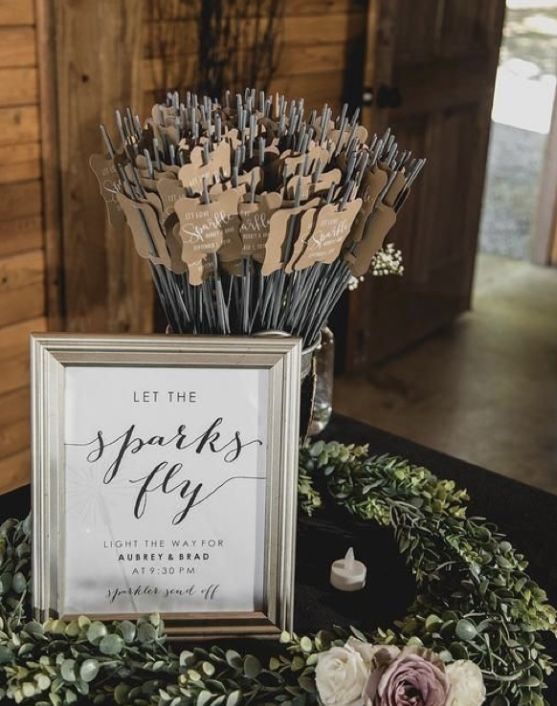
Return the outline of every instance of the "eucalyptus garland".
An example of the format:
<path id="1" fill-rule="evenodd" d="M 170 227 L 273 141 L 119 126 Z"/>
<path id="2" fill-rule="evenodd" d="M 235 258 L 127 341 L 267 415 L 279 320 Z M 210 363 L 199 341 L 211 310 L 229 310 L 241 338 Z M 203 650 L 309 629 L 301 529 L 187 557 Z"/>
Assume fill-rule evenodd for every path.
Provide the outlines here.
<path id="1" fill-rule="evenodd" d="M 555 632 L 555 610 L 546 602 L 546 594 L 526 573 L 527 562 L 491 523 L 466 516 L 467 495 L 451 481 L 437 479 L 432 473 L 401 458 L 368 455 L 368 447 L 319 442 L 302 448 L 300 456 L 299 500 L 302 513 L 314 515 L 329 498 L 348 510 L 355 518 L 392 527 L 399 547 L 416 577 L 417 596 L 406 617 L 393 628 L 378 629 L 368 636 L 352 630 L 357 639 L 383 645 L 418 645 L 436 652 L 445 663 L 469 659 L 481 668 L 490 706 L 520 705 L 543 706 L 544 679 L 553 669 L 540 638 L 541 631 Z M 0 528 L 0 698 L 22 703 L 55 706 L 77 703 L 189 706 L 227 706 L 280 703 L 284 706 L 303 706 L 318 703 L 314 672 L 321 653 L 346 642 L 347 635 L 340 629 L 323 630 L 312 636 L 283 635 L 274 656 L 264 665 L 258 657 L 217 646 L 194 646 L 177 654 L 166 640 L 163 623 L 158 616 L 146 616 L 137 621 L 103 623 L 83 617 L 69 622 L 53 619 L 41 624 L 31 619 L 28 587 L 30 572 L 30 521 L 6 520 Z"/>

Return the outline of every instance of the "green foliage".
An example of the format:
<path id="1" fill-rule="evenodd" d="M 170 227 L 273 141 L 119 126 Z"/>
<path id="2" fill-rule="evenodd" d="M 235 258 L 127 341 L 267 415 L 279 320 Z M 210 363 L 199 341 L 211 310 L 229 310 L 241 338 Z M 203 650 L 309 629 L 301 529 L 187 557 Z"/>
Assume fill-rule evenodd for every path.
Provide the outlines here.
<path id="1" fill-rule="evenodd" d="M 393 629 L 378 629 L 368 638 L 354 629 L 355 637 L 382 643 L 419 643 L 438 651 L 444 660 L 471 659 L 481 666 L 488 689 L 490 706 L 520 705 L 543 706 L 544 678 L 553 668 L 540 639 L 540 631 L 555 631 L 555 611 L 547 604 L 545 594 L 525 572 L 526 562 L 495 527 L 480 518 L 466 518 L 466 493 L 449 481 L 438 480 L 433 474 L 400 458 L 369 456 L 367 447 L 319 442 L 302 448 L 300 456 L 299 502 L 301 510 L 311 516 L 330 498 L 350 511 L 356 518 L 392 527 L 401 551 L 415 575 L 418 594 L 406 617 Z M 30 557 L 30 523 L 9 520 L 0 525 L 0 699 L 42 706 L 62 706 L 75 703 L 118 704 L 125 706 L 235 706 L 255 704 L 316 705 L 314 672 L 319 653 L 336 644 L 343 644 L 347 635 L 338 629 L 307 636 L 284 634 L 268 664 L 262 664 L 258 657 L 215 646 L 196 646 L 177 654 L 166 644 L 163 624 L 158 616 L 147 616 L 137 621 L 102 623 L 83 617 L 67 622 L 53 618 L 42 624 L 32 620 L 29 598 Z"/>
<path id="2" fill-rule="evenodd" d="M 407 616 L 398 624 L 398 634 L 389 636 L 400 643 L 418 641 L 442 655 L 445 660 L 470 659 L 481 667 L 493 706 L 509 704 L 545 704 L 542 694 L 545 678 L 552 670 L 551 660 L 545 653 L 539 633 L 543 631 L 555 632 L 555 611 L 547 602 L 546 594 L 526 573 L 527 563 L 523 555 L 515 551 L 498 528 L 481 518 L 468 518 L 466 512 L 467 492 L 456 489 L 454 482 L 437 479 L 429 470 L 411 464 L 405 459 L 386 456 L 369 457 L 365 447 L 346 447 L 335 442 L 318 442 L 301 450 L 300 464 L 305 477 L 302 507 L 307 512 L 307 498 L 311 496 L 311 506 L 320 507 L 322 500 L 313 483 L 325 481 L 326 493 L 360 520 L 372 520 L 392 527 L 399 547 L 416 579 L 418 595 Z M 378 631 L 372 638 L 383 642 L 384 632 Z"/>

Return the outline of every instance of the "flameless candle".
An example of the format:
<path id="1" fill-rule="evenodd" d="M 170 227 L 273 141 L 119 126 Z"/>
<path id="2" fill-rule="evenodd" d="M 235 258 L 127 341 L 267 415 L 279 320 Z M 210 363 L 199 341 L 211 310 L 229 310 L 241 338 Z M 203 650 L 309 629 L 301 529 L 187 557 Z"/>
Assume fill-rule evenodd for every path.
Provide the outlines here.
<path id="1" fill-rule="evenodd" d="M 330 581 L 333 587 L 342 591 L 356 591 L 364 588 L 366 581 L 367 568 L 364 563 L 355 559 L 354 551 L 351 546 L 347 552 L 344 559 L 340 559 L 333 562 L 331 566 Z"/>

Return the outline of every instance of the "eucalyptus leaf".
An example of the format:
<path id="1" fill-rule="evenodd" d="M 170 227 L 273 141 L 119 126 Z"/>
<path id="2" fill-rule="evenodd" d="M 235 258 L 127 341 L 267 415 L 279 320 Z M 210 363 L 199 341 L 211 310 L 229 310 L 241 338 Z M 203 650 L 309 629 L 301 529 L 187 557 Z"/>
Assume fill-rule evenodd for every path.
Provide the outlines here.
<path id="1" fill-rule="evenodd" d="M 14 659 L 14 655 L 11 649 L 5 645 L 0 645 L 0 665 L 12 663 Z"/>
<path id="2" fill-rule="evenodd" d="M 226 656 L 225 654 L 226 661 L 230 666 L 236 669 L 243 669 L 243 662 L 242 658 L 239 653 L 231 649 L 226 651 Z"/>
<path id="3" fill-rule="evenodd" d="M 68 682 L 76 682 L 75 659 L 67 659 L 62 662 L 60 670 L 61 675 L 64 680 Z"/>
<path id="4" fill-rule="evenodd" d="M 142 623 L 138 625 L 137 632 L 137 637 L 140 643 L 151 643 L 157 639 L 157 633 L 155 627 L 149 623 Z"/>
<path id="5" fill-rule="evenodd" d="M 319 447 L 301 446 L 300 455 L 299 509 L 309 514 L 334 501 L 358 521 L 390 527 L 416 580 L 416 597 L 401 624 L 391 628 L 378 628 L 373 635 L 373 644 L 425 646 L 447 662 L 470 659 L 482 669 L 489 697 L 486 706 L 543 706 L 544 681 L 553 668 L 542 641 L 542 632 L 555 630 L 555 611 L 547 602 L 546 593 L 525 573 L 526 561 L 495 526 L 481 518 L 466 516 L 467 495 L 452 482 L 437 479 L 429 470 L 389 455 L 370 457 L 367 448 L 320 441 Z M 269 649 L 269 669 L 263 669 L 258 657 L 216 645 L 200 644 L 177 655 L 163 639 L 165 625 L 157 614 L 139 620 L 101 623 L 82 616 L 74 620 L 48 619 L 43 625 L 31 620 L 26 592 L 30 583 L 29 525 L 10 519 L 0 526 L 0 582 L 4 591 L 0 598 L 0 700 L 26 700 L 41 706 L 62 706 L 80 701 L 99 705 L 110 701 L 123 706 L 239 706 L 240 702 L 300 706 L 315 704 L 315 669 L 320 654 L 332 646 L 343 646 L 351 634 L 366 643 L 368 637 L 359 631 L 336 628 L 305 636 L 283 632 L 280 643 Z"/>
<path id="6" fill-rule="evenodd" d="M 16 594 L 22 594 L 26 590 L 27 586 L 27 582 L 26 578 L 22 572 L 19 571 L 14 574 L 12 582 L 12 587 Z"/>
<path id="7" fill-rule="evenodd" d="M 470 620 L 462 619 L 457 623 L 455 631 L 458 638 L 464 641 L 470 641 L 474 639 L 477 635 L 478 631 L 474 623 L 473 624 Z"/>
<path id="8" fill-rule="evenodd" d="M 254 679 L 258 676 L 261 671 L 262 667 L 259 659 L 252 655 L 247 654 L 244 660 L 243 667 L 245 676 L 249 679 Z"/>
<path id="9" fill-rule="evenodd" d="M 118 623 L 118 629 L 123 638 L 126 643 L 132 643 L 135 639 L 137 632 L 136 626 L 130 620 L 126 620 Z"/>
<path id="10" fill-rule="evenodd" d="M 98 644 L 107 634 L 107 628 L 103 623 L 99 621 L 95 621 L 88 626 L 87 633 L 87 638 L 90 643 L 94 644 Z"/>
<path id="11" fill-rule="evenodd" d="M 201 690 L 197 696 L 196 702 L 196 706 L 206 706 L 210 702 L 213 697 L 212 693 L 206 690 Z"/>
<path id="12" fill-rule="evenodd" d="M 111 656 L 116 655 L 120 653 L 124 646 L 124 642 L 123 638 L 116 634 L 109 634 L 104 636 L 101 640 L 99 644 L 99 649 L 102 654 Z"/>
<path id="13" fill-rule="evenodd" d="M 238 706 L 242 699 L 242 694 L 240 690 L 236 690 L 231 692 L 228 696 L 226 700 L 226 706 Z"/>

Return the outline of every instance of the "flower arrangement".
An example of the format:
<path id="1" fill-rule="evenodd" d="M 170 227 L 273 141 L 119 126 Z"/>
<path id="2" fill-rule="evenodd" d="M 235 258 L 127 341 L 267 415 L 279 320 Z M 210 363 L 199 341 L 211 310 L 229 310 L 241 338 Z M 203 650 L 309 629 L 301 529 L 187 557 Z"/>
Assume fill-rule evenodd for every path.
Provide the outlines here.
<path id="1" fill-rule="evenodd" d="M 485 702 L 486 692 L 481 670 L 471 660 L 458 660 L 446 666 L 440 657 L 429 650 L 416 646 L 408 646 L 401 649 L 391 645 L 372 645 L 351 636 L 344 646 L 334 646 L 319 656 L 315 672 L 317 690 L 323 706 L 480 706 Z"/>
<path id="2" fill-rule="evenodd" d="M 311 637 L 285 633 L 266 665 L 256 656 L 220 646 L 199 644 L 177 653 L 165 638 L 164 625 L 158 616 L 146 616 L 137 622 L 100 623 L 84 616 L 67 622 L 53 618 L 42 624 L 32 620 L 28 588 L 30 572 L 29 521 L 6 520 L 0 528 L 0 699 L 39 706 L 62 706 L 79 702 L 141 706 L 230 706 L 277 703 L 288 706 L 479 706 L 485 700 L 489 706 L 546 706 L 544 678 L 554 668 L 541 642 L 541 631 L 555 632 L 555 610 L 547 603 L 544 591 L 526 574 L 527 562 L 492 524 L 466 515 L 466 492 L 403 459 L 369 455 L 367 447 L 320 442 L 302 447 L 300 457 L 299 503 L 301 512 L 312 516 L 327 502 L 338 503 L 358 519 L 392 527 L 400 549 L 411 568 L 417 584 L 417 596 L 407 615 L 392 628 L 379 628 L 367 635 L 354 628 L 349 635 L 342 629 L 321 630 Z"/>
<path id="3" fill-rule="evenodd" d="M 391 246 L 382 247 L 425 162 L 400 147 L 391 131 L 371 136 L 358 121 L 358 111 L 349 117 L 347 104 L 336 116 L 329 106 L 306 113 L 304 102 L 248 89 L 233 98 L 228 90 L 220 102 L 204 95 L 169 93 L 165 103 L 154 105 L 149 119 L 144 123 L 129 109 L 117 115 L 117 141 L 101 126 L 105 154 L 93 155 L 90 160 L 114 226 L 129 225 L 137 253 L 149 262 L 157 294 L 171 329 L 176 333 L 248 334 L 278 329 L 303 338 L 306 347 L 312 346 L 346 287 L 351 288 L 369 272 L 377 276 L 402 273 L 401 254 Z"/>

